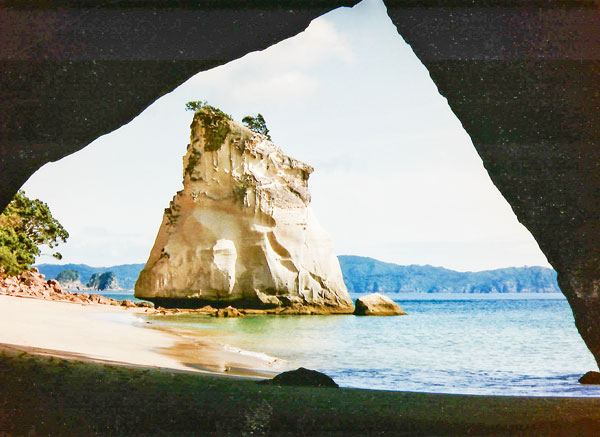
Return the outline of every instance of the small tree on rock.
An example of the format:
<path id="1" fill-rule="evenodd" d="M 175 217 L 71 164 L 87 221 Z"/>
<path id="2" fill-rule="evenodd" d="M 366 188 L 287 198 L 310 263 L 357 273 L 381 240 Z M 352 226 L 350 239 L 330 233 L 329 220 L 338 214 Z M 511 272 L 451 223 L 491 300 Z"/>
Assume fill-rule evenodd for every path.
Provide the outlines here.
<path id="1" fill-rule="evenodd" d="M 258 113 L 256 117 L 250 116 L 246 116 L 241 120 L 247 127 L 256 132 L 266 136 L 268 140 L 272 140 L 269 134 L 269 130 L 267 127 L 266 123 L 262 114 Z"/>
<path id="2" fill-rule="evenodd" d="M 208 106 L 206 101 L 196 100 L 198 101 L 191 101 L 186 103 L 185 108 L 186 110 L 191 111 L 197 112 L 201 110 L 204 106 Z"/>

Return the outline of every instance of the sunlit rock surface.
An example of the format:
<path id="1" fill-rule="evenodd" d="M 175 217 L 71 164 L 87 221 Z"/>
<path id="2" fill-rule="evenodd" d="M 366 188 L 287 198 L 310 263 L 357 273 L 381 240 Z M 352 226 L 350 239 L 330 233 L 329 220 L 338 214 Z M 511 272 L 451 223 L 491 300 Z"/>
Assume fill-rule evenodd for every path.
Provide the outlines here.
<path id="1" fill-rule="evenodd" d="M 184 159 L 184 189 L 176 194 L 165 214 L 149 259 L 135 286 L 135 295 L 163 306 L 231 305 L 261 308 L 285 306 L 303 313 L 352 313 L 353 305 L 343 281 L 341 270 L 329 237 L 316 221 L 310 206 L 308 180 L 313 168 L 283 154 L 280 149 L 264 137 L 229 119 L 204 110 L 196 113 L 191 128 L 191 141 Z"/>
<path id="2" fill-rule="evenodd" d="M 388 297 L 378 293 L 372 293 L 358 298 L 356 302 L 355 315 L 368 316 L 382 316 L 407 315 L 398 304 Z"/>

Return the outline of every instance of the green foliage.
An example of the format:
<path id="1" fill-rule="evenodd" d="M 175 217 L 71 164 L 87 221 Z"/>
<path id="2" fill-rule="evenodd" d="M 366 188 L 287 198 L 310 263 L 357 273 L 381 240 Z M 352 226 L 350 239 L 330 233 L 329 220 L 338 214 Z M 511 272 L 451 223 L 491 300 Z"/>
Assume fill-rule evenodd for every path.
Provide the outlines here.
<path id="1" fill-rule="evenodd" d="M 236 182 L 233 188 L 233 196 L 235 202 L 243 203 L 247 192 L 248 188 L 252 187 L 256 185 L 255 181 L 249 175 L 245 175 L 241 178 L 236 180 Z"/>
<path id="2" fill-rule="evenodd" d="M 175 204 L 174 201 L 171 201 L 168 208 L 167 207 L 164 211 L 169 223 L 169 225 L 173 225 L 176 222 L 179 215 L 178 213 L 180 209 L 180 206 Z"/>
<path id="3" fill-rule="evenodd" d="M 185 174 L 189 175 L 192 180 L 196 180 L 198 179 L 193 177 L 193 173 L 196 166 L 200 160 L 202 155 L 200 151 L 196 150 L 193 146 L 189 146 L 192 147 L 191 152 L 189 156 L 187 164 L 184 170 Z"/>
<path id="4" fill-rule="evenodd" d="M 19 264 L 16 255 L 6 246 L 4 246 L 4 242 L 2 239 L 2 232 L 0 229 L 0 274 L 3 270 L 3 272 L 10 275 L 18 274 L 23 270 L 19 268 Z"/>
<path id="5" fill-rule="evenodd" d="M 196 113 L 196 116 L 200 119 L 203 124 L 204 130 L 204 150 L 208 152 L 216 151 L 220 149 L 230 131 L 229 123 L 228 122 L 231 118 L 226 114 L 216 108 L 206 105 L 202 110 Z"/>
<path id="6" fill-rule="evenodd" d="M 271 140 L 267 126 L 263 116 L 259 112 L 256 117 L 249 116 L 243 117 L 242 121 L 248 128 L 267 137 L 268 140 Z"/>
<path id="7" fill-rule="evenodd" d="M 185 108 L 186 110 L 191 111 L 197 112 L 197 111 L 201 110 L 201 108 L 207 104 L 207 102 L 198 100 L 199 101 L 191 101 L 186 103 Z"/>
<path id="8" fill-rule="evenodd" d="M 228 120 L 231 120 L 231 116 L 217 108 L 207 104 L 207 101 L 197 101 L 191 101 L 186 104 L 186 110 L 195 111 L 195 116 L 202 122 L 204 129 L 204 150 L 208 152 L 219 150 L 230 131 Z M 185 172 L 190 168 L 190 164 L 188 160 L 188 165 Z"/>
<path id="9" fill-rule="evenodd" d="M 52 249 L 61 242 L 65 242 L 69 235 L 59 222 L 52 216 L 47 204 L 37 199 L 33 200 L 29 199 L 21 189 L 0 216 L 0 266 L 4 273 L 11 275 L 18 274 L 27 269 L 34 263 L 35 257 L 41 254 L 39 246 L 47 245 Z M 60 253 L 54 253 L 54 257 L 61 259 Z"/>
<path id="10" fill-rule="evenodd" d="M 100 277 L 101 274 L 99 273 L 94 273 L 89 280 L 86 285 L 87 287 L 95 289 L 98 289 Z"/>
<path id="11" fill-rule="evenodd" d="M 78 281 L 80 280 L 80 276 L 78 272 L 75 270 L 71 269 L 67 269 L 62 271 L 57 275 L 56 279 L 62 284 L 62 283 L 66 283 Z"/>
<path id="12" fill-rule="evenodd" d="M 115 274 L 111 271 L 107 272 L 93 274 L 87 284 L 87 287 L 98 290 L 114 289 L 118 288 L 118 282 Z"/>

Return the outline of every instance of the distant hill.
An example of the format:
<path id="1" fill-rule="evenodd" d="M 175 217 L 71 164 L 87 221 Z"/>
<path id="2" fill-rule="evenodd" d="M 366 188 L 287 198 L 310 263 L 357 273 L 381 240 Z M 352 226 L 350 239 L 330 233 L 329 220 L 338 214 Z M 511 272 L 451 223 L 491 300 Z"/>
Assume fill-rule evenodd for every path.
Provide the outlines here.
<path id="1" fill-rule="evenodd" d="M 476 272 L 459 272 L 439 267 L 412 265 L 406 266 L 382 262 L 371 258 L 355 256 L 338 256 L 348 291 L 356 293 L 381 292 L 450 293 L 560 293 L 554 270 L 542 267 L 516 267 Z M 84 264 L 68 264 L 64 265 L 43 264 L 36 266 L 48 279 L 57 277 L 62 270 L 74 270 L 78 272 L 82 283 L 87 283 L 93 274 L 101 274 L 109 271 L 114 273 L 119 284 L 124 289 L 132 289 L 144 264 L 133 264 L 104 267 L 91 267 Z"/>
<path id="2" fill-rule="evenodd" d="M 557 275 L 554 270 L 542 267 L 516 267 L 474 272 L 459 272 L 439 267 L 413 265 L 405 266 L 382 262 L 371 258 L 355 256 L 338 256 L 343 273 L 344 280 L 349 291 L 357 293 L 372 292 L 405 292 L 428 293 L 561 293 L 556 279 Z"/>
<path id="3" fill-rule="evenodd" d="M 87 287 L 92 289 L 101 291 L 106 290 L 116 290 L 120 289 L 117 277 L 115 273 L 111 271 L 108 271 L 103 273 L 97 273 L 93 274 L 87 284 L 86 283 Z"/>
<path id="4" fill-rule="evenodd" d="M 45 275 L 47 279 L 56 278 L 62 270 L 73 270 L 78 272 L 81 282 L 85 284 L 89 282 L 93 274 L 102 274 L 106 272 L 113 272 L 120 287 L 124 289 L 133 289 L 135 283 L 140 272 L 143 268 L 145 264 L 130 264 L 105 267 L 93 267 L 83 264 L 67 264 L 63 265 L 47 264 L 41 264 L 35 266 L 41 273 Z"/>

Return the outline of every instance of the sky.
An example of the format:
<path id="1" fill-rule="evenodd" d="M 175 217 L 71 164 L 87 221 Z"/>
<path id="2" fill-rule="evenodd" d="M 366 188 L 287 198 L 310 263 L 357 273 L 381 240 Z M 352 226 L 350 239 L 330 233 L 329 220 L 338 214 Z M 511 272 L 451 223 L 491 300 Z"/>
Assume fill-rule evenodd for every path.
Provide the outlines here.
<path id="1" fill-rule="evenodd" d="M 518 222 L 512 210 L 489 179 L 469 137 L 430 78 L 427 71 L 395 29 L 381 0 L 364 0 L 353 8 L 340 8 L 314 20 L 304 32 L 271 47 L 194 76 L 171 93 L 158 100 L 126 126 L 99 138 L 81 151 L 40 168 L 23 187 L 29 196 L 44 200 L 70 234 L 68 242 L 57 249 L 63 254 L 63 263 L 82 263 L 98 266 L 146 262 L 161 223 L 163 211 L 176 192 L 182 188 L 182 158 L 186 151 L 192 114 L 184 109 L 189 100 L 205 100 L 237 119 L 260 112 L 265 118 L 273 140 L 287 154 L 316 168 L 309 181 L 315 215 L 333 239 L 336 254 L 365 256 L 399 264 L 429 264 L 466 272 L 512 266 L 550 265 L 529 232 Z M 55 259 L 43 254 L 36 262 L 56 263 Z"/>

